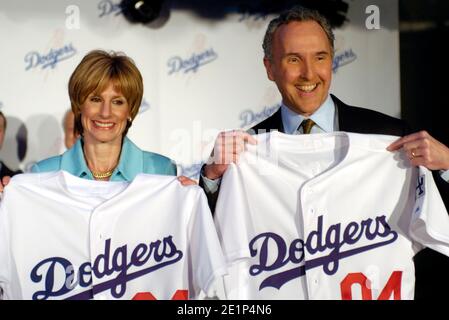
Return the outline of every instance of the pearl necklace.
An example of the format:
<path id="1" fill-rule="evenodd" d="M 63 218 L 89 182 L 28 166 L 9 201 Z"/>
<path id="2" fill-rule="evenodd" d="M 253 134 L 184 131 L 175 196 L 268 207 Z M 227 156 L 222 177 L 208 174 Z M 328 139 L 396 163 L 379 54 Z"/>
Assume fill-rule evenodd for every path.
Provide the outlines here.
<path id="1" fill-rule="evenodd" d="M 95 172 L 91 171 L 94 178 L 97 179 L 103 179 L 108 178 L 112 176 L 113 170 L 109 170 L 111 171 L 103 172 Z"/>

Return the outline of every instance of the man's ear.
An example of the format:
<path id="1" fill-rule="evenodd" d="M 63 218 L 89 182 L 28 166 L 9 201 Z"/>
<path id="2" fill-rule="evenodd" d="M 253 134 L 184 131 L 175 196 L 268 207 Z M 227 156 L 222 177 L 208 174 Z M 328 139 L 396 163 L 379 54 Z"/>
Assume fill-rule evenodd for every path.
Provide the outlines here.
<path id="1" fill-rule="evenodd" d="M 266 69 L 267 75 L 267 77 L 270 79 L 268 80 L 274 81 L 274 78 L 272 65 L 271 61 L 267 58 L 264 58 L 263 61 L 264 64 Z"/>

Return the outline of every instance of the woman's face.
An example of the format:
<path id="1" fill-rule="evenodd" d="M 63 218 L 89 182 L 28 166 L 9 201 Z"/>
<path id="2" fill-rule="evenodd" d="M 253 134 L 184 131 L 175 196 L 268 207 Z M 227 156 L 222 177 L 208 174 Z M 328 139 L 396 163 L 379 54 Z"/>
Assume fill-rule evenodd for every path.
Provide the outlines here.
<path id="1" fill-rule="evenodd" d="M 81 107 L 81 122 L 83 129 L 84 143 L 121 143 L 122 136 L 127 124 L 127 119 L 130 115 L 130 107 L 126 99 L 121 92 L 116 91 L 111 82 L 104 91 L 98 94 L 91 93 Z"/>

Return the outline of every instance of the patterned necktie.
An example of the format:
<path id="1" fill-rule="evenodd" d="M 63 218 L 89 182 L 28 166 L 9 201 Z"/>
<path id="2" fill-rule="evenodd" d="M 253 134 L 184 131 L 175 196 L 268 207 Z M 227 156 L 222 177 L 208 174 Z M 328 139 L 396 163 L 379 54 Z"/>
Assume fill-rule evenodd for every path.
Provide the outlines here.
<path id="1" fill-rule="evenodd" d="M 300 126 L 302 126 L 303 130 L 303 134 L 309 134 L 312 128 L 315 124 L 316 123 L 312 120 L 310 119 L 307 119 L 303 120 Z"/>

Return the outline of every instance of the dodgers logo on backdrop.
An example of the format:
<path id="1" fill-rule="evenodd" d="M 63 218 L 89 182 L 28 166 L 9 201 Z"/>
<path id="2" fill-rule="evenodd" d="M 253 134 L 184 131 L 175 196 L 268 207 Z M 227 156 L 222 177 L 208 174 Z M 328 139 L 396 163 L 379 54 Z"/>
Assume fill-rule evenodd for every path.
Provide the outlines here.
<path id="1" fill-rule="evenodd" d="M 120 7 L 120 2 L 114 3 L 113 1 L 109 0 L 101 0 L 98 4 L 98 8 L 100 12 L 100 13 L 98 17 L 100 18 L 113 14 L 116 16 L 120 15 L 122 12 L 121 5 Z"/>
<path id="2" fill-rule="evenodd" d="M 62 61 L 70 58 L 74 56 L 77 52 L 72 43 L 71 43 L 59 48 L 52 48 L 49 52 L 45 53 L 40 53 L 36 51 L 31 51 L 26 54 L 24 58 L 24 61 L 26 65 L 25 70 L 28 71 L 28 70 L 40 67 L 43 69 L 50 67 L 50 68 L 54 69 L 57 64 Z"/>
<path id="3" fill-rule="evenodd" d="M 333 61 L 333 68 L 332 66 L 333 73 L 337 73 L 335 72 L 341 67 L 350 63 L 351 63 L 357 59 L 357 55 L 353 52 L 352 48 L 350 49 L 344 50 L 344 51 L 335 55 Z"/>
<path id="4" fill-rule="evenodd" d="M 120 298 L 126 293 L 127 283 L 141 277 L 178 262 L 183 257 L 183 253 L 176 246 L 171 235 L 150 243 L 139 243 L 130 250 L 126 244 L 111 251 L 111 239 L 106 239 L 103 253 L 92 259 L 93 263 L 85 262 L 77 268 L 73 262 L 64 257 L 51 257 L 41 261 L 31 270 L 30 277 L 33 282 L 42 285 L 42 289 L 35 292 L 32 297 L 33 300 L 41 300 L 64 295 L 79 287 L 89 289 L 66 298 L 70 299 L 90 299 L 96 294 L 109 290 L 114 298 Z M 97 281 L 107 277 L 109 279 L 92 286 L 94 276 Z M 132 273 L 128 272 L 131 268 L 135 269 L 140 268 Z"/>
<path id="5" fill-rule="evenodd" d="M 259 291 L 268 286 L 279 289 L 287 282 L 305 275 L 307 270 L 321 266 L 327 275 L 333 275 L 338 271 L 340 260 L 393 243 L 398 237 L 398 233 L 392 230 L 388 224 L 384 214 L 373 219 L 369 218 L 360 222 L 351 222 L 343 228 L 340 222 L 330 226 L 327 230 L 323 230 L 323 216 L 318 217 L 316 230 L 309 233 L 306 239 L 295 239 L 288 244 L 282 236 L 272 232 L 267 232 L 259 234 L 250 241 L 249 246 L 251 256 L 257 258 L 258 262 L 249 268 L 250 276 L 256 276 L 264 272 L 271 272 L 271 275 L 264 279 L 259 286 Z M 287 269 L 273 274 L 273 272 L 285 266 L 291 266 Z M 364 241 L 364 245 L 358 245 L 359 241 Z M 320 257 L 312 259 L 316 253 Z M 308 260 L 304 260 L 307 253 Z M 327 251 L 326 255 L 320 254 Z"/>
<path id="6" fill-rule="evenodd" d="M 275 105 L 270 107 L 266 106 L 261 112 L 255 112 L 251 110 L 245 110 L 240 113 L 239 119 L 242 121 L 239 128 L 243 128 L 259 122 L 267 118 L 273 114 L 280 106 L 280 104 Z"/>
<path id="7" fill-rule="evenodd" d="M 174 56 L 168 59 L 167 63 L 168 71 L 168 75 L 172 75 L 172 74 L 181 72 L 185 73 L 192 72 L 196 72 L 201 67 L 219 58 L 217 54 L 212 47 L 199 53 L 193 53 L 189 58 L 185 58 L 178 56 Z"/>

